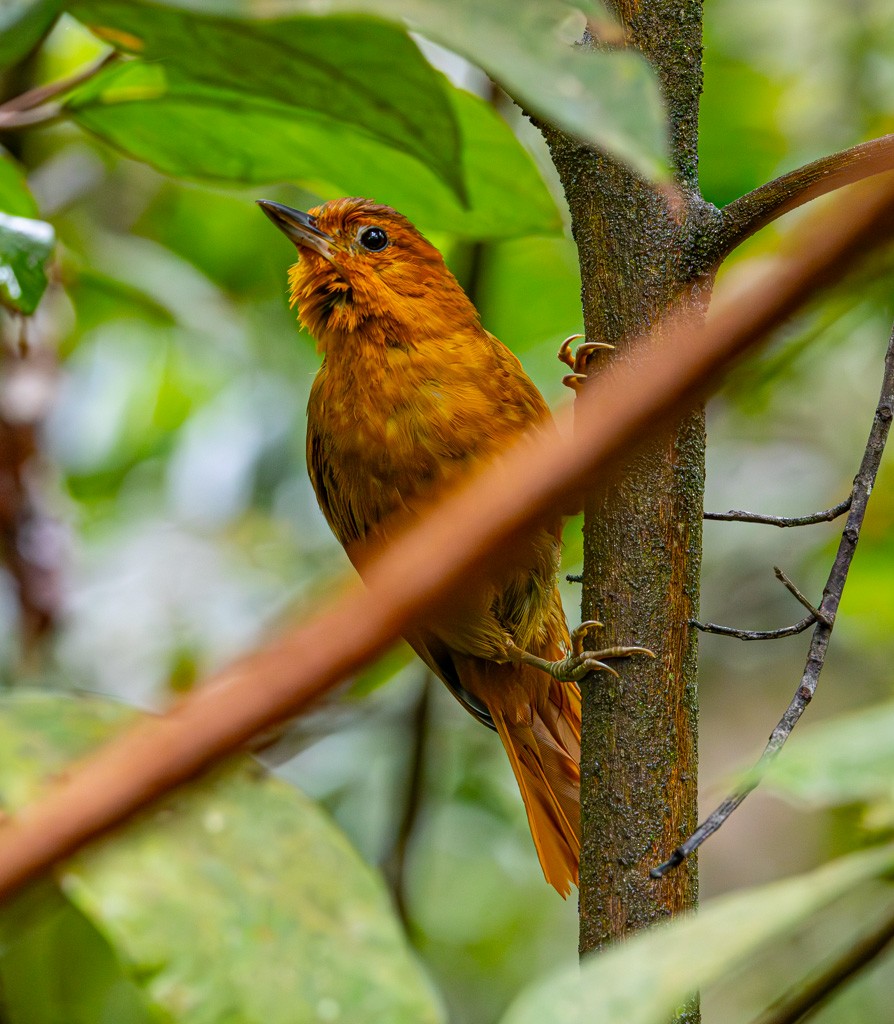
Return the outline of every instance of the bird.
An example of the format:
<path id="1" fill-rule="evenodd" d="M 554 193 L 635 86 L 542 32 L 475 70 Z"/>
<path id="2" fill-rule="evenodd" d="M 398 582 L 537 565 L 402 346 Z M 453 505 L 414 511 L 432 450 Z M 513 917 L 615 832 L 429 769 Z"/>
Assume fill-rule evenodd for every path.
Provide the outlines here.
<path id="1" fill-rule="evenodd" d="M 262 210 L 296 247 L 298 259 L 288 271 L 290 301 L 302 326 L 312 335 L 323 358 L 308 400 L 306 452 L 309 475 L 325 520 L 363 576 L 363 550 L 388 540 L 443 492 L 527 431 L 556 431 L 547 404 L 510 349 L 482 327 L 478 311 L 446 265 L 440 252 L 400 212 L 370 199 L 351 197 L 332 200 L 306 212 L 269 200 L 257 200 Z M 478 721 L 496 731 L 507 753 L 523 799 L 534 844 L 546 880 L 565 898 L 579 876 L 581 678 L 593 671 L 617 672 L 602 659 L 651 652 L 638 646 L 586 651 L 583 640 L 601 624 L 592 620 L 569 632 L 557 585 L 564 515 L 559 512 L 533 530 L 498 577 L 484 577 L 459 604 L 426 617 L 404 635 L 416 654 Z M 573 353 L 564 341 L 559 357 L 573 368 L 564 381 L 576 390 L 585 379 L 585 359 L 600 343 L 587 343 Z"/>

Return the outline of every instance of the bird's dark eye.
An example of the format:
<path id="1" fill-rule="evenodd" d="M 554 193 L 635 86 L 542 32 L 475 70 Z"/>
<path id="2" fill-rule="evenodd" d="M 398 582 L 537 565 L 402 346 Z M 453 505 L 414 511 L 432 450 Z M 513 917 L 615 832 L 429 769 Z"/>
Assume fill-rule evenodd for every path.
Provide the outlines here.
<path id="1" fill-rule="evenodd" d="M 358 236 L 358 240 L 363 247 L 372 252 L 378 252 L 383 250 L 388 244 L 388 237 L 385 231 L 378 227 L 366 227 L 361 230 Z"/>

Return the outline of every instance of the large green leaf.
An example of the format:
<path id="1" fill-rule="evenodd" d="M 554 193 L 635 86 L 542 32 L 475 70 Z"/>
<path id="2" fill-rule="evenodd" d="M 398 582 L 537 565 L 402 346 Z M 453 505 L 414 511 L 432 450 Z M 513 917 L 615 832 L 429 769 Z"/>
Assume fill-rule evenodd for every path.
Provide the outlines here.
<path id="1" fill-rule="evenodd" d="M 26 56 L 50 28 L 62 5 L 62 0 L 0 0 L 0 69 L 7 68 Z"/>
<path id="2" fill-rule="evenodd" d="M 564 0 L 517 0 L 508 6 L 504 0 L 324 0 L 267 0 L 262 5 L 253 0 L 167 0 L 170 6 L 233 15 L 245 18 L 272 18 L 303 14 L 366 13 L 407 25 L 481 66 L 527 109 L 629 162 L 633 167 L 649 176 L 663 177 L 667 163 L 666 120 L 657 80 L 646 61 L 632 50 L 597 51 L 574 44 L 582 34 L 584 19 L 580 14 L 604 16 L 604 8 L 593 0 L 569 3 Z"/>
<path id="3" fill-rule="evenodd" d="M 38 212 L 37 205 L 26 184 L 23 174 L 13 160 L 5 157 L 0 157 L 0 212 L 22 217 L 36 217 Z"/>
<path id="4" fill-rule="evenodd" d="M 849 856 L 806 875 L 712 900 L 697 914 L 653 929 L 584 962 L 579 971 L 566 971 L 522 995 L 502 1019 L 500 1024 L 581 1024 L 664 1024 L 700 988 L 721 978 L 772 939 L 789 934 L 819 910 L 868 881 L 888 873 L 894 865 L 894 846 Z"/>
<path id="5" fill-rule="evenodd" d="M 365 195 L 398 208 L 420 226 L 479 237 L 500 237 L 556 230 L 560 223 L 555 206 L 533 163 L 504 122 L 483 101 L 458 89 L 449 93 L 464 138 L 463 159 L 470 204 L 467 210 L 434 172 L 406 154 L 335 119 L 300 111 L 286 102 L 249 95 L 234 89 L 208 86 L 173 66 L 135 62 L 110 68 L 71 94 L 67 102 L 69 112 L 79 124 L 128 154 L 173 175 L 257 184 L 289 180 L 312 186 L 323 195 Z"/>
<path id="6" fill-rule="evenodd" d="M 79 969 L 93 1008 L 118 1001 L 130 1015 L 89 1016 L 77 991 L 68 993 L 79 1012 L 70 1012 L 61 996 L 51 1005 L 66 1011 L 48 1021 L 140 1021 L 145 1006 L 154 1020 L 175 1020 L 180 1024 L 232 1024 L 249 1020 L 280 1024 L 341 1020 L 359 1024 L 440 1022 L 443 1014 L 410 955 L 380 880 L 367 868 L 332 821 L 292 787 L 259 774 L 258 769 L 243 760 L 169 796 L 115 834 L 94 844 L 56 870 L 62 895 L 31 890 L 0 910 L 0 978 L 15 976 L 23 1000 L 31 989 L 60 994 Z M 23 694 L 0 701 L 0 789 L 5 810 L 17 810 L 39 793 L 47 779 L 133 717 L 123 708 L 101 701 Z M 11 1019 L 34 1024 L 24 1006 Z"/>
<path id="7" fill-rule="evenodd" d="M 9 308 L 27 315 L 34 311 L 47 285 L 45 265 L 51 254 L 55 243 L 55 234 L 51 225 L 42 221 L 0 213 L 0 301 Z"/>
<path id="8" fill-rule="evenodd" d="M 442 178 L 459 196 L 464 196 L 459 127 L 443 81 L 402 28 L 375 19 L 358 17 L 298 17 L 273 23 L 240 21 L 205 16 L 136 0 L 77 0 L 70 10 L 105 41 L 148 62 L 159 62 L 213 91 L 220 88 L 244 97 L 283 103 L 294 120 L 318 114 L 416 158 Z M 228 132 L 238 134 L 241 108 L 234 111 L 227 126 Z"/>

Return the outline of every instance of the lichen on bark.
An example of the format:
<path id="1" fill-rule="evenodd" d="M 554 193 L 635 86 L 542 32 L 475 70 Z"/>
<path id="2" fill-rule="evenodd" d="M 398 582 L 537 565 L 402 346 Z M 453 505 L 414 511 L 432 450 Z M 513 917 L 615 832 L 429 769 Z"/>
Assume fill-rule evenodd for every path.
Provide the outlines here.
<path id="1" fill-rule="evenodd" d="M 641 643 L 655 650 L 656 659 L 632 658 L 619 665 L 619 679 L 602 673 L 585 683 L 582 764 L 581 952 L 591 951 L 666 916 L 696 905 L 697 875 L 694 861 L 658 883 L 648 872 L 696 826 L 697 764 L 696 638 L 687 621 L 697 613 L 704 483 L 704 416 L 699 409 L 682 416 L 678 424 L 632 452 L 605 488 L 596 480 L 586 511 L 582 616 L 605 622 L 604 645 Z M 580 258 L 586 339 L 612 342 L 617 350 L 591 359 L 590 373 L 611 373 L 611 361 L 637 358 L 628 342 L 652 330 L 651 344 L 662 344 L 660 320 L 671 308 L 677 316 L 702 318 L 710 292 L 719 212 L 701 199 L 697 184 L 697 130 L 701 75 L 701 0 L 615 0 L 609 3 L 624 25 L 629 45 L 639 48 L 655 68 L 667 105 L 676 197 L 641 180 L 621 164 L 550 127 L 542 127 L 566 193 Z M 693 1006 L 678 1019 L 693 1022 L 699 1013 Z"/>

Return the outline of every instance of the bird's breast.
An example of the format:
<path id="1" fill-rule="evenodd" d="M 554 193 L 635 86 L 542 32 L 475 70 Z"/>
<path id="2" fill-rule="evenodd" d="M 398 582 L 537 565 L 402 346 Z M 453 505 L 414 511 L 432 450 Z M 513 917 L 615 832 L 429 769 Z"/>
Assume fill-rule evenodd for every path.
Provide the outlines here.
<path id="1" fill-rule="evenodd" d="M 474 360 L 464 359 L 447 344 L 433 352 L 392 342 L 367 358 L 327 359 L 313 384 L 308 409 L 308 461 L 321 506 L 340 535 L 354 533 L 343 523 L 355 524 L 360 535 L 398 511 L 411 511 L 451 483 L 524 424 L 508 421 L 497 396 L 491 394 Z"/>

